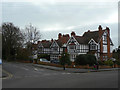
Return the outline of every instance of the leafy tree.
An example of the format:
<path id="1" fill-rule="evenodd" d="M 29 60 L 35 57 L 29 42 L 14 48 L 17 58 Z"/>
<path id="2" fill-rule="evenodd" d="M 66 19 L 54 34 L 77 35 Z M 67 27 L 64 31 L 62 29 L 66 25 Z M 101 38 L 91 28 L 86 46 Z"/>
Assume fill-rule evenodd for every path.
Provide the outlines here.
<path id="1" fill-rule="evenodd" d="M 12 60 L 14 60 L 17 54 L 17 50 L 22 47 L 23 40 L 23 36 L 20 30 L 16 25 L 15 27 L 13 23 L 3 23 L 2 26 L 2 53 L 3 59 Z"/>
<path id="2" fill-rule="evenodd" d="M 70 58 L 68 53 L 62 53 L 61 57 L 60 58 L 60 64 L 63 65 L 63 69 L 65 70 L 65 66 L 66 64 L 70 65 L 71 63 Z"/>

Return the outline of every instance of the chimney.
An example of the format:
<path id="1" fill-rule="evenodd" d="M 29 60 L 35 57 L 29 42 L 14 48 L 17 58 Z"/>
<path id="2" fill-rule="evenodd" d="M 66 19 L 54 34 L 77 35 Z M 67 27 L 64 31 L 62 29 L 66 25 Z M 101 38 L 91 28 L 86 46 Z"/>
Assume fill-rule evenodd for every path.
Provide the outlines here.
<path id="1" fill-rule="evenodd" d="M 100 25 L 99 24 L 98 30 L 101 31 L 102 30 L 102 26 Z"/>
<path id="2" fill-rule="evenodd" d="M 62 35 L 60 32 L 58 35 L 58 39 L 59 39 L 63 36 Z"/>
<path id="3" fill-rule="evenodd" d="M 46 42 L 46 40 L 42 40 L 42 42 Z"/>
<path id="4" fill-rule="evenodd" d="M 110 30 L 107 26 L 106 29 L 109 35 L 110 35 Z"/>
<path id="5" fill-rule="evenodd" d="M 66 37 L 69 37 L 69 34 L 66 34 Z"/>
<path id="6" fill-rule="evenodd" d="M 90 32 L 90 30 L 87 31 Z"/>
<path id="7" fill-rule="evenodd" d="M 75 32 L 73 31 L 72 30 L 71 36 L 76 36 Z"/>
<path id="8" fill-rule="evenodd" d="M 41 41 L 38 41 L 38 45 L 40 42 Z"/>
<path id="9" fill-rule="evenodd" d="M 52 37 L 51 42 L 53 42 L 53 38 Z"/>

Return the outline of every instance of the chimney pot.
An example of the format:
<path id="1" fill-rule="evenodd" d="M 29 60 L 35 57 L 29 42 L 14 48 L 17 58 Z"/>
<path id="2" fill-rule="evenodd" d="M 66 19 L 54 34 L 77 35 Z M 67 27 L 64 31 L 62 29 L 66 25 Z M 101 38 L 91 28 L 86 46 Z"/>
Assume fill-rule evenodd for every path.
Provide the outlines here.
<path id="1" fill-rule="evenodd" d="M 100 24 L 98 28 L 100 30 L 102 30 L 102 26 Z"/>
<path id="2" fill-rule="evenodd" d="M 58 35 L 58 39 L 59 39 L 63 36 L 62 35 L 60 32 Z"/>
<path id="3" fill-rule="evenodd" d="M 71 36 L 76 36 L 75 32 L 73 31 L 72 30 Z"/>

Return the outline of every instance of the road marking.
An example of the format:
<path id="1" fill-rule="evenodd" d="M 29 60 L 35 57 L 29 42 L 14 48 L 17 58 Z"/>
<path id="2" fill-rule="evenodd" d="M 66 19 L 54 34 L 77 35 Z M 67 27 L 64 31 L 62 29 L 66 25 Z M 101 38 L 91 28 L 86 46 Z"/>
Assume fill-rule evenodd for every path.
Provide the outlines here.
<path id="1" fill-rule="evenodd" d="M 1 79 L 8 79 L 14 76 L 10 73 L 4 70 L 1 70 L 8 75 L 8 77 L 4 77 Z"/>
<path id="2" fill-rule="evenodd" d="M 68 74 L 72 74 L 70 73 L 65 73 Z"/>
<path id="3" fill-rule="evenodd" d="M 61 73 L 64 74 L 72 74 L 70 73 Z"/>
<path id="4" fill-rule="evenodd" d="M 36 68 L 33 69 L 36 71 L 38 71 L 38 69 Z"/>
<path id="5" fill-rule="evenodd" d="M 30 69 L 28 69 L 23 67 L 20 69 L 28 70 Z"/>

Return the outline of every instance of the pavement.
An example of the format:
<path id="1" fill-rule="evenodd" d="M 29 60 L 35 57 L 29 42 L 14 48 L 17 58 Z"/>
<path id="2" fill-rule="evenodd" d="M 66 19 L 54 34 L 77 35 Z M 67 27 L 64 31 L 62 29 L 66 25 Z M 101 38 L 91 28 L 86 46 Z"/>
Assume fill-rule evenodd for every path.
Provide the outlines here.
<path id="1" fill-rule="evenodd" d="M 33 66 L 47 69 L 51 70 L 60 71 L 68 72 L 73 73 L 82 73 L 95 72 L 107 71 L 120 70 L 120 68 L 114 68 L 100 69 L 96 70 L 92 69 L 87 69 L 73 68 L 66 68 L 64 71 L 62 67 L 57 67 L 44 65 L 37 64 L 33 64 Z"/>

